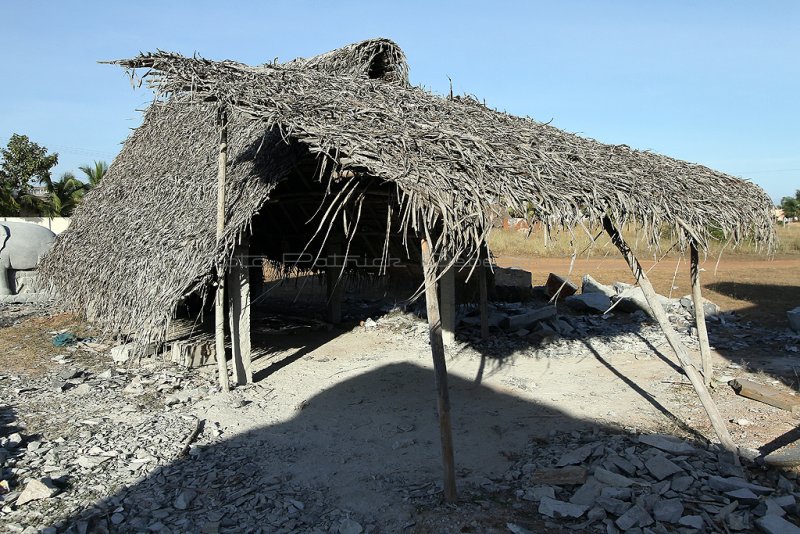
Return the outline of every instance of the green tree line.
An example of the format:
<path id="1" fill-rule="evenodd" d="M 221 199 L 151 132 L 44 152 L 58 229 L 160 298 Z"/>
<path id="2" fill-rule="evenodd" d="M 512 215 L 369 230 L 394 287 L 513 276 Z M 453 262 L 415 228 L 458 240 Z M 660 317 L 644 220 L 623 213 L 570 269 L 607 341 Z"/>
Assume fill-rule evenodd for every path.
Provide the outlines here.
<path id="1" fill-rule="evenodd" d="M 13 134 L 5 148 L 0 148 L 0 216 L 12 217 L 23 216 L 69 217 L 80 203 L 86 193 L 99 184 L 108 169 L 108 165 L 102 161 L 97 161 L 92 165 L 86 165 L 79 167 L 84 179 L 79 179 L 71 172 L 64 173 L 57 179 L 53 179 L 51 171 L 58 162 L 58 153 L 48 153 L 47 148 L 34 143 L 25 135 Z"/>
<path id="2" fill-rule="evenodd" d="M 800 190 L 796 190 L 794 197 L 788 196 L 782 198 L 780 206 L 783 210 L 785 216 L 791 218 L 800 216 Z"/>

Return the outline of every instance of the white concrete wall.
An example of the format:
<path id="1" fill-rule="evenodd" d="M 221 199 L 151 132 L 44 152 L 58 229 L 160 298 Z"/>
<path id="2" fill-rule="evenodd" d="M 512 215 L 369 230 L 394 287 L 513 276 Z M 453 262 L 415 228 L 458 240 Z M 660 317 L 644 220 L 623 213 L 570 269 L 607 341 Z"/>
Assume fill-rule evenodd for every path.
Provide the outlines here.
<path id="1" fill-rule="evenodd" d="M 70 223 L 71 219 L 64 217 L 56 217 L 52 218 L 44 217 L 0 217 L 0 222 L 25 222 L 39 225 L 49 229 L 55 234 L 59 234 L 66 230 Z"/>

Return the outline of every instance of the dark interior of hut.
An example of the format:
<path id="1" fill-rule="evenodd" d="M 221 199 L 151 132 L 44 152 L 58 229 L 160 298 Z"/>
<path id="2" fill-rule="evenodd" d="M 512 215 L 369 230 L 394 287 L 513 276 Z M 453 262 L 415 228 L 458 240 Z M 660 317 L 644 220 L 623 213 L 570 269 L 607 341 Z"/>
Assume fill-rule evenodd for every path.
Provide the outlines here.
<path id="1" fill-rule="evenodd" d="M 318 313 L 324 314 L 326 308 L 318 306 L 336 297 L 337 290 L 342 295 L 355 291 L 376 297 L 394 295 L 398 298 L 408 298 L 421 283 L 421 267 L 415 238 L 409 236 L 407 248 L 402 235 L 397 232 L 397 222 L 386 216 L 390 213 L 398 214 L 396 186 L 370 176 L 355 176 L 351 173 L 340 173 L 328 166 L 321 165 L 319 158 L 308 155 L 297 161 L 290 176 L 277 185 L 269 199 L 252 220 L 248 254 L 253 263 L 250 276 L 255 307 L 271 306 L 289 297 L 297 307 L 298 303 L 314 303 Z M 388 218 L 393 226 L 387 231 Z"/>
<path id="2" fill-rule="evenodd" d="M 287 341 L 286 332 L 294 332 L 323 343 L 347 329 L 396 309 L 422 315 L 425 299 L 409 300 L 421 289 L 423 280 L 419 237 L 411 231 L 404 236 L 399 230 L 399 205 L 396 186 L 375 177 L 320 164 L 320 158 L 300 149 L 288 176 L 275 187 L 268 200 L 253 218 L 242 248 L 236 251 L 232 260 L 249 266 L 251 334 L 254 359 L 267 358 Z M 177 314 L 200 327 L 207 337 L 213 332 L 214 289 L 208 288 L 204 303 L 198 297 L 188 301 Z M 479 290 L 476 275 L 466 283 L 468 268 L 456 273 L 456 302 L 477 304 Z M 281 360 L 260 369 L 256 378 L 274 371 L 274 365 L 289 364 Z M 299 349 L 288 361 L 305 353 Z M 226 317 L 226 329 L 231 321 Z"/>

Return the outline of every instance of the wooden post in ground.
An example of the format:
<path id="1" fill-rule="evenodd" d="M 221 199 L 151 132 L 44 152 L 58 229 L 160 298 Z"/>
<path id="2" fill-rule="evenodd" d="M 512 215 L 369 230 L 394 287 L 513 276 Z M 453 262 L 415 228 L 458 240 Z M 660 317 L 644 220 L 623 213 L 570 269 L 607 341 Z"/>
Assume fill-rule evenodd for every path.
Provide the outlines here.
<path id="1" fill-rule="evenodd" d="M 713 369 L 704 308 L 699 271 L 699 254 L 695 241 L 690 236 L 689 240 L 690 248 L 690 269 L 692 289 L 692 295 L 695 318 L 701 355 L 701 361 L 703 377 L 706 385 L 710 386 L 712 382 Z"/>
<path id="2" fill-rule="evenodd" d="M 487 279 L 488 257 L 486 245 L 481 245 L 481 251 L 479 255 L 478 277 L 479 291 L 480 328 L 481 335 L 481 339 L 488 339 L 489 335 L 488 314 L 488 298 Z"/>
<path id="3" fill-rule="evenodd" d="M 248 256 L 249 248 L 246 243 L 237 248 L 229 271 L 227 284 L 233 368 L 235 382 L 240 385 L 252 383 L 251 354 L 251 297 L 250 292 Z"/>
<path id="4" fill-rule="evenodd" d="M 215 349 L 218 366 L 219 382 L 222 391 L 229 391 L 229 386 L 225 351 L 224 330 L 224 301 L 225 271 L 224 262 L 218 258 L 216 268 L 217 286 L 215 300 Z M 227 157 L 227 124 L 224 112 L 222 113 L 218 165 L 216 239 L 217 247 L 216 254 L 220 253 L 220 245 L 224 233 L 225 217 L 225 192 Z"/>
<path id="5" fill-rule="evenodd" d="M 332 324 L 337 324 L 341 323 L 342 311 L 342 300 L 345 286 L 344 271 L 346 261 L 342 247 L 342 242 L 332 236 L 326 246 L 327 250 L 326 267 L 325 271 L 326 279 L 327 313 L 328 321 Z"/>
<path id="6" fill-rule="evenodd" d="M 441 307 L 442 336 L 444 345 L 448 346 L 452 345 L 455 341 L 456 306 L 455 291 L 455 267 L 450 266 L 442 275 L 440 279 Z"/>
<path id="7" fill-rule="evenodd" d="M 455 479 L 454 456 L 450 415 L 450 408 L 446 365 L 438 298 L 436 283 L 436 267 L 434 263 L 428 241 L 423 239 L 421 244 L 424 279 L 430 343 L 433 360 L 437 393 L 437 400 L 444 473 L 444 497 L 447 502 L 455 502 L 457 498 Z"/>
<path id="8" fill-rule="evenodd" d="M 723 447 L 731 452 L 738 453 L 738 450 L 732 439 L 723 419 L 707 388 L 700 374 L 691 361 L 688 354 L 671 325 L 663 308 L 659 302 L 655 291 L 646 274 L 634 254 L 608 216 L 603 218 L 603 227 L 610 237 L 614 245 L 619 249 L 630 268 L 642 291 L 654 317 L 659 324 L 669 343 L 696 392 L 710 420 L 714 430 Z"/>

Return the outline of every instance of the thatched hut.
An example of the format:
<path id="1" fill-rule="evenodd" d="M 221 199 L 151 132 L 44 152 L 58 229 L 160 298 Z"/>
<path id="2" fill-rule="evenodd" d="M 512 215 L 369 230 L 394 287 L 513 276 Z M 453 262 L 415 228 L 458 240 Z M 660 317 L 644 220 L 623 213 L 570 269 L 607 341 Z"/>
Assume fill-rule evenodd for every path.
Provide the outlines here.
<path id="1" fill-rule="evenodd" d="M 41 267 L 66 305 L 109 329 L 157 338 L 164 335 L 178 303 L 190 293 L 203 293 L 229 267 L 239 245 L 246 242 L 274 261 L 285 261 L 289 253 L 309 252 L 314 260 L 331 250 L 378 259 L 384 267 L 392 250 L 426 262 L 426 286 L 433 341 L 440 334 L 435 286 L 438 267 L 455 259 L 481 256 L 494 207 L 501 204 L 551 227 L 603 226 L 613 234 L 617 226 L 634 221 L 656 246 L 665 227 L 695 250 L 705 247 L 713 231 L 737 242 L 750 237 L 768 247 L 773 239 L 770 199 L 757 185 L 697 165 L 621 145 L 607 145 L 532 120 L 494 111 L 471 97 L 442 97 L 410 85 L 404 53 L 391 41 L 377 38 L 312 58 L 255 66 L 157 52 L 114 62 L 130 70 L 133 82 L 147 81 L 157 94 L 141 126 L 133 132 L 99 188 L 90 194 Z M 626 247 L 617 233 L 615 241 L 626 254 Z M 635 257 L 627 256 L 636 271 Z M 446 397 L 446 382 L 439 390 Z"/>

